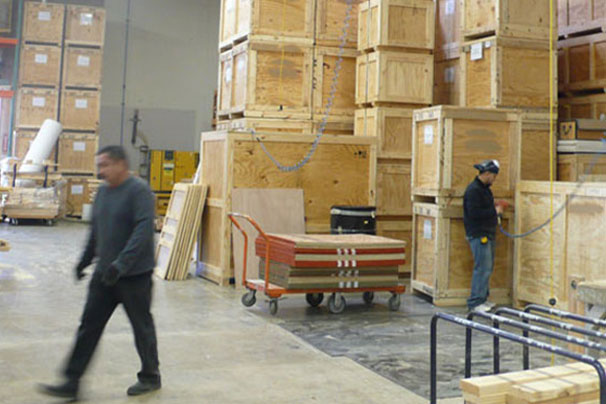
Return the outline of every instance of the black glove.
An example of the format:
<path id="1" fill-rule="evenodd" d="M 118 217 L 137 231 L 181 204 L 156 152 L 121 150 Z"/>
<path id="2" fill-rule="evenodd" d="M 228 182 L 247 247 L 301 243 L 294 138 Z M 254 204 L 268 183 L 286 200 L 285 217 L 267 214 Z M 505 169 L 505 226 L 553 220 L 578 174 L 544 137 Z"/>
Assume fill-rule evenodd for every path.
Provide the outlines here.
<path id="1" fill-rule="evenodd" d="M 101 281 L 102 279 L 103 284 L 107 286 L 112 286 L 116 284 L 118 280 L 120 275 L 119 271 L 114 265 L 110 265 L 104 272 L 103 270 Z"/>
<path id="2" fill-rule="evenodd" d="M 79 281 L 85 278 L 86 277 L 86 273 L 85 275 L 84 270 L 88 265 L 83 262 L 80 262 L 75 268 L 74 273 L 75 271 L 75 276 L 77 281 Z"/>

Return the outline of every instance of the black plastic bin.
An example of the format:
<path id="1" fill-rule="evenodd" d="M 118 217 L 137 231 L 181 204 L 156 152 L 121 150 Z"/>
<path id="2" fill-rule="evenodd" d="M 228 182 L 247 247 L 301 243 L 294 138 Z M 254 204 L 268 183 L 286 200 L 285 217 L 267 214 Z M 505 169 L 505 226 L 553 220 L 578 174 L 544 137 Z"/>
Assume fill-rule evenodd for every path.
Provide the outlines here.
<path id="1" fill-rule="evenodd" d="M 370 206 L 333 206 L 331 209 L 331 234 L 363 234 L 376 235 L 376 207 Z"/>

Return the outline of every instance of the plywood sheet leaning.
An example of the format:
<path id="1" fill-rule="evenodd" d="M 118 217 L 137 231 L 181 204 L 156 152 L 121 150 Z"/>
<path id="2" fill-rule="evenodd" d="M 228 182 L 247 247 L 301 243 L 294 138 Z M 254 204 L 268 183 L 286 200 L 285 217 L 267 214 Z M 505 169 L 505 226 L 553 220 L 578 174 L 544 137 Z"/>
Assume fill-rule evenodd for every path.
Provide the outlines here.
<path id="1" fill-rule="evenodd" d="M 232 211 L 251 216 L 265 232 L 272 232 L 296 234 L 305 234 L 304 205 L 303 189 L 255 189 L 241 188 L 232 190 Z M 258 279 L 259 258 L 255 255 L 254 242 L 258 234 L 254 227 L 244 220 L 237 220 L 248 235 L 247 274 L 248 279 Z M 234 265 L 235 284 L 236 288 L 242 287 L 244 239 L 240 232 L 234 228 L 232 232 L 232 241 Z"/>
<path id="2" fill-rule="evenodd" d="M 171 280 L 183 280 L 187 278 L 189 266 L 195 240 L 198 234 L 203 213 L 208 186 L 178 183 L 174 186 L 162 231 L 156 252 L 156 275 L 162 279 Z"/>

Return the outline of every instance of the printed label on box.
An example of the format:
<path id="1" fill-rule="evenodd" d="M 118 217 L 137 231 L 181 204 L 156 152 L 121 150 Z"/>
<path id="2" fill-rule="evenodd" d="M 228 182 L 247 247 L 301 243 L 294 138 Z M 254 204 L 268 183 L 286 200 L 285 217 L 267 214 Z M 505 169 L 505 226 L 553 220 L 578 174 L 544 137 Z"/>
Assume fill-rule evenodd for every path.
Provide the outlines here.
<path id="1" fill-rule="evenodd" d="M 48 60 L 48 55 L 46 54 L 35 54 L 35 63 L 40 64 L 47 64 Z"/>
<path id="2" fill-rule="evenodd" d="M 86 151 L 86 143 L 81 141 L 78 141 L 73 143 L 73 150 L 75 151 L 82 152 Z"/>
<path id="3" fill-rule="evenodd" d="M 84 109 L 88 108 L 88 100 L 86 99 L 76 99 L 75 102 L 75 107 L 78 109 Z"/>
<path id="4" fill-rule="evenodd" d="M 471 61 L 480 60 L 483 58 L 483 44 L 481 43 L 476 43 L 471 46 L 471 50 L 470 59 Z"/>
<path id="5" fill-rule="evenodd" d="M 427 125 L 424 129 L 424 143 L 427 145 L 432 145 L 434 140 L 434 133 L 433 126 L 431 125 Z"/>
<path id="6" fill-rule="evenodd" d="M 456 67 L 452 66 L 447 68 L 444 70 L 444 79 L 445 83 L 454 83 L 455 81 L 455 68 Z"/>
<path id="7" fill-rule="evenodd" d="M 80 16 L 80 24 L 83 25 L 92 25 L 93 23 L 93 14 L 91 13 L 81 13 Z"/>
<path id="8" fill-rule="evenodd" d="M 455 0 L 447 0 L 445 4 L 445 14 L 448 15 L 453 15 L 455 12 Z"/>
<path id="9" fill-rule="evenodd" d="M 35 107 L 44 107 L 45 105 L 45 97 L 33 97 L 32 101 L 32 105 Z"/>
<path id="10" fill-rule="evenodd" d="M 224 79 L 227 84 L 231 83 L 232 79 L 232 70 L 231 65 L 227 67 L 226 67 L 225 71 L 225 75 Z"/>
<path id="11" fill-rule="evenodd" d="M 432 224 L 431 220 L 424 220 L 423 231 L 423 235 L 424 239 L 432 239 Z"/>
<path id="12" fill-rule="evenodd" d="M 38 12 L 38 19 L 41 21 L 50 21 L 51 19 L 51 13 L 48 11 L 42 11 Z"/>
<path id="13" fill-rule="evenodd" d="M 89 56 L 85 56 L 79 55 L 77 59 L 77 65 L 86 67 L 90 66 L 90 58 Z"/>
<path id="14" fill-rule="evenodd" d="M 84 192 L 84 186 L 82 185 L 72 185 L 71 188 L 71 194 L 74 195 L 82 195 Z"/>

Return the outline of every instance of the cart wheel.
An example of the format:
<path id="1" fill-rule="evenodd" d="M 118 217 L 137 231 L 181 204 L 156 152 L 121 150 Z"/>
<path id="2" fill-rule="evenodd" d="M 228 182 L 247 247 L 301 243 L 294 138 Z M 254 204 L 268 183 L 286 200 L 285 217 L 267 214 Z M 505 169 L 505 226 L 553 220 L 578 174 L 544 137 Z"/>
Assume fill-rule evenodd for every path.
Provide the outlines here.
<path id="1" fill-rule="evenodd" d="M 308 304 L 312 307 L 318 307 L 322 302 L 324 298 L 324 294 L 322 293 L 307 293 L 306 296 L 306 300 Z"/>
<path id="2" fill-rule="evenodd" d="M 364 292 L 363 294 L 363 298 L 364 302 L 368 305 L 371 305 L 374 299 L 374 292 Z"/>
<path id="3" fill-rule="evenodd" d="M 45 219 L 45 224 L 48 226 L 54 226 L 55 223 L 53 219 L 47 219 L 46 221 Z"/>
<path id="4" fill-rule="evenodd" d="M 328 302 L 328 307 L 330 312 L 334 314 L 339 314 L 343 312 L 345 308 L 346 304 L 345 298 L 341 295 L 339 295 L 338 300 L 336 294 L 333 294 L 329 297 Z"/>
<path id="5" fill-rule="evenodd" d="M 278 310 L 278 300 L 276 299 L 271 299 L 269 303 L 269 310 L 271 315 L 276 315 L 276 314 Z"/>
<path id="6" fill-rule="evenodd" d="M 394 294 L 389 298 L 388 305 L 388 306 L 391 311 L 398 311 L 400 307 L 401 303 L 401 298 L 399 294 Z"/>
<path id="7" fill-rule="evenodd" d="M 18 219 L 14 218 L 11 218 L 10 220 L 10 224 L 16 226 L 20 223 L 19 222 Z"/>
<path id="8" fill-rule="evenodd" d="M 246 307 L 250 307 L 254 305 L 256 301 L 255 291 L 249 291 L 243 295 L 241 299 L 242 304 Z"/>

